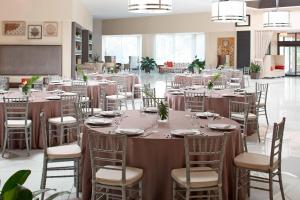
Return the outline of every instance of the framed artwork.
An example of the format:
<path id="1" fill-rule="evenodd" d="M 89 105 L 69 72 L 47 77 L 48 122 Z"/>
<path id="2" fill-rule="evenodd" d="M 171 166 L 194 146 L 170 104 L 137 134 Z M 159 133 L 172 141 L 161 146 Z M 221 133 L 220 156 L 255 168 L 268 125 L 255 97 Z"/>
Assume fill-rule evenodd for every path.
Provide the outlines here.
<path id="1" fill-rule="evenodd" d="M 3 26 L 2 28 L 4 37 L 5 36 L 25 36 L 26 34 L 26 22 L 24 21 L 3 21 Z"/>
<path id="2" fill-rule="evenodd" d="M 227 65 L 232 66 L 234 66 L 234 54 L 235 38 L 231 37 L 227 38 L 218 38 L 218 48 L 217 52 L 219 56 L 220 55 L 224 57 L 229 56 L 229 60 L 227 64 Z"/>
<path id="3" fill-rule="evenodd" d="M 251 25 L 251 16 L 250 15 L 246 15 L 246 22 L 238 22 L 234 25 L 237 27 L 246 27 Z"/>
<path id="4" fill-rule="evenodd" d="M 44 29 L 43 27 L 44 32 L 44 36 L 47 37 L 57 37 L 58 35 L 58 23 L 56 22 L 44 22 Z"/>
<path id="5" fill-rule="evenodd" d="M 28 39 L 42 39 L 42 25 L 28 25 Z"/>

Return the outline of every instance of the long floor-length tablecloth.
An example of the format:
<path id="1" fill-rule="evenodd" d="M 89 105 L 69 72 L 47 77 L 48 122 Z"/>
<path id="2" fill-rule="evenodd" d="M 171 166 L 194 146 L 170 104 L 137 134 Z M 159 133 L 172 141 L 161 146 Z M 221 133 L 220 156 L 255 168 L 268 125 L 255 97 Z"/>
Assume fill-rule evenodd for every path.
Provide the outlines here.
<path id="1" fill-rule="evenodd" d="M 29 99 L 29 103 L 28 118 L 32 120 L 32 148 L 35 149 L 39 148 L 43 148 L 43 137 L 41 133 L 40 120 L 40 111 L 44 111 L 46 119 L 53 117 L 57 117 L 60 116 L 60 104 L 58 100 L 47 100 L 46 98 L 50 96 L 54 96 L 55 94 L 47 92 L 34 92 L 30 95 Z M 3 95 L 2 95 L 0 99 L 0 143 L 2 147 L 3 142 L 4 128 L 4 104 L 2 99 Z M 22 94 L 19 92 L 10 92 L 4 95 L 7 97 L 22 97 Z M 24 147 L 24 141 L 13 141 L 12 146 L 14 148 Z"/>
<path id="2" fill-rule="evenodd" d="M 148 129 L 154 131 L 153 134 L 146 137 L 130 137 L 128 140 L 127 161 L 127 165 L 140 168 L 144 170 L 143 183 L 143 200 L 172 200 L 172 186 L 171 171 L 172 169 L 185 167 L 184 146 L 183 138 L 169 138 L 168 135 L 171 130 L 185 128 L 192 128 L 191 117 L 189 117 L 187 112 L 175 111 L 170 111 L 169 123 L 156 127 L 157 114 L 145 114 L 138 111 L 127 111 L 121 123 L 121 128 L 135 128 Z M 228 133 L 229 137 L 225 152 L 223 174 L 223 199 L 228 200 L 234 199 L 234 173 L 233 160 L 241 151 L 241 138 L 239 126 L 236 122 L 226 118 L 221 118 L 212 122 L 214 123 L 227 123 L 237 125 L 236 129 Z M 82 176 L 82 194 L 83 200 L 90 200 L 92 183 L 91 182 L 91 165 L 88 142 L 88 129 L 105 133 L 112 131 L 113 127 L 97 128 L 86 126 L 83 136 L 82 145 L 82 160 L 81 164 Z M 220 132 L 211 130 L 207 128 L 200 128 L 208 135 L 220 134 Z M 198 119 L 197 127 L 204 126 L 209 122 L 205 120 Z"/>

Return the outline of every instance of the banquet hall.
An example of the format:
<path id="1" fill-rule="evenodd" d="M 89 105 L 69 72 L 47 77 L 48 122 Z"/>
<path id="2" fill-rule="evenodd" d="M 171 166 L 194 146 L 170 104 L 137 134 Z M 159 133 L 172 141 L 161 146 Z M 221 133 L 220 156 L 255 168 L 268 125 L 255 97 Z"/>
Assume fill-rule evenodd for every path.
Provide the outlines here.
<path id="1" fill-rule="evenodd" d="M 300 0 L 294 0 L 11 0 L 1 2 L 0 13 L 0 200 L 143 200 L 220 199 L 227 200 L 298 200 L 300 195 L 300 138 L 299 134 L 300 84 Z"/>

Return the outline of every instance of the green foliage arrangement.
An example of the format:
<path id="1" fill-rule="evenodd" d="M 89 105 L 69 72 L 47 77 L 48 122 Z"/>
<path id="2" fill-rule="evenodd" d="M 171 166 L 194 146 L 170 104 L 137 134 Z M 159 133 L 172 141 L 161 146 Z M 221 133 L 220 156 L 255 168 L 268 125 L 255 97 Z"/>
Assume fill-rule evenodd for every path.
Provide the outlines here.
<path id="1" fill-rule="evenodd" d="M 207 89 L 208 88 L 210 90 L 212 90 L 214 86 L 214 82 L 220 78 L 221 77 L 221 73 L 217 73 L 213 74 L 213 75 L 212 79 L 208 81 Z"/>
<path id="2" fill-rule="evenodd" d="M 82 75 L 83 81 L 86 82 L 88 81 L 88 77 L 84 72 L 83 67 L 82 69 L 82 65 L 77 65 L 76 70 L 77 68 L 77 73 Z"/>
<path id="3" fill-rule="evenodd" d="M 22 82 L 22 91 L 26 96 L 28 93 L 29 89 L 31 89 L 33 84 L 41 77 L 39 76 L 32 76 L 31 78 Z"/>
<path id="4" fill-rule="evenodd" d="M 33 192 L 27 188 L 23 186 L 27 179 L 31 173 L 31 171 L 29 170 L 21 170 L 19 171 L 18 171 L 9 178 L 4 185 L 1 191 L 0 198 L 0 200 L 38 200 L 38 196 L 48 191 L 52 190 L 54 189 L 49 189 L 41 190 Z M 69 192 L 63 191 L 65 192 L 60 192 L 53 194 L 44 200 L 52 200 L 58 197 L 63 195 L 70 194 L 70 192 Z"/>
<path id="5" fill-rule="evenodd" d="M 259 73 L 261 69 L 261 66 L 259 64 L 252 62 L 251 61 L 250 68 L 250 72 L 255 73 Z"/>
<path id="6" fill-rule="evenodd" d="M 194 73 L 194 69 L 198 69 L 198 72 L 201 73 L 201 72 L 205 67 L 205 59 L 204 61 L 200 61 L 199 58 L 198 59 L 196 55 L 195 58 L 192 63 L 188 66 L 188 70 L 193 73 Z"/>
<path id="7" fill-rule="evenodd" d="M 157 107 L 158 109 L 158 113 L 159 115 L 161 120 L 167 120 L 168 118 L 169 110 L 167 104 L 165 102 L 156 100 Z M 148 89 L 145 89 L 141 91 L 146 95 L 144 96 L 154 99 L 156 98 L 150 93 Z"/>
<path id="8" fill-rule="evenodd" d="M 157 68 L 157 64 L 156 61 L 152 58 L 146 57 L 142 57 L 141 65 L 141 69 L 145 71 L 146 72 L 150 73 L 150 71 L 155 69 L 156 66 Z"/>

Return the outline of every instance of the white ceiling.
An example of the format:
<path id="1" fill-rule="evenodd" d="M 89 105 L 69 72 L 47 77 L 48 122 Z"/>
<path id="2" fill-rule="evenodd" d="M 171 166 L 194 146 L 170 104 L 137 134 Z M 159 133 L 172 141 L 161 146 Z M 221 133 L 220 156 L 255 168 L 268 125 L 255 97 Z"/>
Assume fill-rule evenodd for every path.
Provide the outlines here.
<path id="1" fill-rule="evenodd" d="M 95 18 L 106 19 L 123 18 L 143 16 L 151 16 L 151 14 L 145 15 L 147 14 L 137 14 L 129 13 L 127 9 L 128 5 L 128 0 L 81 0 L 83 3 L 90 11 Z M 200 12 L 209 12 L 210 10 L 211 4 L 211 0 L 173 0 L 173 11 L 167 14 L 185 13 Z"/>

